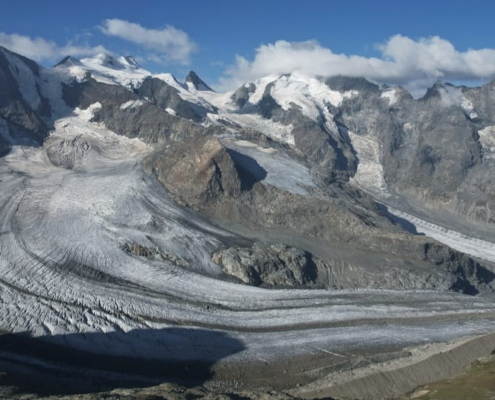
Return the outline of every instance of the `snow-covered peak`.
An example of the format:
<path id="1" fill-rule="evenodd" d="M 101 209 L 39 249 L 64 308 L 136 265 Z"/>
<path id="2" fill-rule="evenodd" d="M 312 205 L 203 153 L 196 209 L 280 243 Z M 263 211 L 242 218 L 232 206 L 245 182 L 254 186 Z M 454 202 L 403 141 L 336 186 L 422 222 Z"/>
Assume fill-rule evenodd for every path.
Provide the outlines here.
<path id="1" fill-rule="evenodd" d="M 67 67 L 74 66 L 80 66 L 82 65 L 80 60 L 75 58 L 71 56 L 67 56 L 64 58 L 53 67 L 56 68 Z"/>
<path id="2" fill-rule="evenodd" d="M 168 73 L 158 74 L 152 76 L 163 81 L 172 87 L 177 90 L 178 95 L 184 100 L 189 102 L 196 106 L 209 111 L 212 112 L 214 111 L 214 106 L 206 99 L 201 95 L 204 93 L 215 93 L 212 91 L 201 91 L 197 89 L 191 84 L 181 84 L 172 74 Z"/>
<path id="3" fill-rule="evenodd" d="M 439 97 L 441 106 L 446 108 L 454 106 L 459 107 L 472 119 L 473 119 L 479 116 L 475 111 L 472 101 L 468 98 L 466 96 L 462 87 L 459 87 L 449 83 L 444 83 L 438 80 L 427 92 L 423 99 L 427 99 L 433 97 Z"/>
<path id="4" fill-rule="evenodd" d="M 194 71 L 190 71 L 185 80 L 185 85 L 187 85 L 189 89 L 189 90 L 206 91 L 212 91 L 212 89 L 197 75 Z"/>
<path id="5" fill-rule="evenodd" d="M 133 56 L 125 56 L 115 57 L 104 53 L 100 53 L 93 57 L 81 59 L 81 64 L 98 69 L 105 68 L 105 69 L 122 70 L 131 70 L 136 71 L 143 70 L 139 64 Z"/>
<path id="6" fill-rule="evenodd" d="M 358 92 L 353 90 L 342 92 L 331 89 L 326 83 L 319 79 L 299 72 L 294 72 L 290 74 L 278 75 L 271 75 L 253 82 L 255 89 L 250 95 L 248 99 L 249 103 L 256 104 L 262 99 L 263 95 L 268 94 L 267 89 L 270 84 L 269 93 L 273 98 L 284 110 L 289 110 L 293 105 L 300 107 L 304 115 L 314 120 L 318 118 L 321 112 L 326 109 L 328 104 L 335 106 L 340 106 L 344 99 L 358 94 Z"/>
<path id="7" fill-rule="evenodd" d="M 77 60 L 71 57 L 67 57 L 55 66 L 58 70 L 64 70 L 70 77 L 74 77 L 78 80 L 82 80 L 86 78 L 88 73 L 96 80 L 104 83 L 121 85 L 130 88 L 138 87 L 146 77 L 151 76 L 150 72 L 142 68 L 133 56 L 117 57 L 104 53 L 100 53 L 92 57 Z"/>
<path id="8" fill-rule="evenodd" d="M 130 68 L 137 69 L 141 69 L 141 66 L 135 58 L 134 56 L 129 55 L 120 58 L 122 64 L 126 65 L 126 64 L 130 66 Z"/>
<path id="9" fill-rule="evenodd" d="M 186 88 L 185 85 L 180 84 L 179 82 L 172 74 L 168 73 L 162 73 L 154 75 L 153 76 L 153 77 L 161 80 L 172 86 L 178 90 L 187 90 L 187 86 Z"/>
<path id="10" fill-rule="evenodd" d="M 94 64 L 101 65 L 107 67 L 113 68 L 114 67 L 114 63 L 113 58 L 111 55 L 103 53 L 99 53 L 101 54 L 98 54 L 93 57 L 86 58 L 81 60 L 84 64 L 88 63 L 90 64 Z"/>

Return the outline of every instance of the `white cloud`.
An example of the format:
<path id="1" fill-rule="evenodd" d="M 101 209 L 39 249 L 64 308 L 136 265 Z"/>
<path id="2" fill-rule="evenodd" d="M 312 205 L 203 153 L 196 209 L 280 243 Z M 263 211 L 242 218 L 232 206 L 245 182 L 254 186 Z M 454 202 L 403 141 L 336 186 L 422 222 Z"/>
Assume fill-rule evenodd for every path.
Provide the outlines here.
<path id="1" fill-rule="evenodd" d="M 54 41 L 50 41 L 39 37 L 33 38 L 15 33 L 11 34 L 0 32 L 0 45 L 12 51 L 39 62 L 46 61 L 55 61 L 65 56 L 70 55 L 75 56 L 90 55 L 104 52 L 109 53 L 103 46 L 76 45 L 69 42 L 64 46 L 58 46 Z"/>
<path id="2" fill-rule="evenodd" d="M 457 51 L 450 42 L 437 36 L 415 40 L 396 34 L 384 44 L 376 47 L 382 55 L 378 58 L 333 53 L 330 49 L 323 47 L 316 41 L 296 42 L 278 41 L 272 44 L 262 45 L 256 49 L 254 59 L 250 61 L 242 56 L 237 56 L 235 64 L 229 67 L 219 82 L 218 89 L 234 89 L 242 84 L 270 74 L 279 74 L 300 71 L 310 75 L 323 76 L 343 75 L 352 76 L 361 76 L 380 83 L 399 84 L 404 86 L 412 92 L 417 94 L 439 79 L 447 81 L 489 79 L 495 77 L 495 49 L 468 50 L 464 52 Z"/>
<path id="3" fill-rule="evenodd" d="M 191 54 L 196 51 L 197 47 L 185 32 L 169 25 L 161 29 L 147 29 L 138 24 L 118 19 L 106 19 L 100 29 L 107 35 L 114 36 L 143 46 L 155 52 L 154 57 L 157 61 L 161 61 L 163 63 L 174 62 L 186 65 L 190 63 Z"/>

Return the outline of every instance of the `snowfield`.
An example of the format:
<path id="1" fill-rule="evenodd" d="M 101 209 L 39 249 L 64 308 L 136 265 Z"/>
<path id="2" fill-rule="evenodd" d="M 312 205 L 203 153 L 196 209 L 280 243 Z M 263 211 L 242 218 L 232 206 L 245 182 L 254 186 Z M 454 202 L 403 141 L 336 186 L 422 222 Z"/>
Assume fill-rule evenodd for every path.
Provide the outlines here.
<path id="1" fill-rule="evenodd" d="M 65 72 L 69 77 L 74 77 L 79 81 L 85 79 L 86 74 L 90 73 L 92 78 L 107 84 L 121 85 L 130 88 L 139 87 L 146 77 L 151 76 L 150 72 L 140 67 L 136 60 L 132 57 L 115 57 L 102 53 L 90 58 L 86 58 L 79 60 L 70 61 L 63 64 L 59 64 L 56 68 L 61 72 Z"/>
<path id="2" fill-rule="evenodd" d="M 252 168 L 250 160 L 254 160 L 259 165 L 266 175 L 262 179 L 263 183 L 282 189 L 295 194 L 309 195 L 307 188 L 316 187 L 308 168 L 298 163 L 289 157 L 272 148 L 263 148 L 247 141 L 237 140 L 230 138 L 225 138 L 221 141 L 227 148 L 233 150 L 237 153 L 247 156 L 249 159 L 244 160 L 232 155 L 235 161 L 239 162 L 256 175 L 260 168 Z"/>

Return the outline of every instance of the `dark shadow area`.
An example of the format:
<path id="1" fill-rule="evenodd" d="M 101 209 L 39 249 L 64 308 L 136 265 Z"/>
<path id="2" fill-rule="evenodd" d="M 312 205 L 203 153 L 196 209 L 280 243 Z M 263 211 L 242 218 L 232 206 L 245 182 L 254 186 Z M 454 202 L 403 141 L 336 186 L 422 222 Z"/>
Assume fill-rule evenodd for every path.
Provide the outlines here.
<path id="1" fill-rule="evenodd" d="M 250 157 L 231 149 L 227 149 L 228 154 L 230 155 L 233 161 L 241 179 L 241 190 L 250 190 L 254 184 L 261 181 L 265 179 L 267 175 L 267 171 L 259 165 L 257 161 Z"/>
<path id="2" fill-rule="evenodd" d="M 381 212 L 386 215 L 389 219 L 396 223 L 400 225 L 408 232 L 415 235 L 422 236 L 426 236 L 422 233 L 419 233 L 417 230 L 415 225 L 408 221 L 391 213 L 388 211 L 388 207 L 380 203 L 376 203 Z"/>
<path id="3" fill-rule="evenodd" d="M 127 332 L 119 331 L 104 333 L 87 333 L 49 336 L 41 338 L 32 338 L 29 333 L 9 334 L 0 335 L 0 371 L 7 374 L 0 379 L 0 385 L 17 387 L 21 393 L 36 393 L 42 395 L 64 395 L 112 390 L 116 388 L 131 388 L 147 387 L 167 382 L 190 386 L 200 385 L 213 377 L 212 368 L 217 361 L 241 351 L 245 348 L 241 342 L 225 333 L 201 329 L 181 328 L 169 328 L 160 330 L 138 329 Z"/>

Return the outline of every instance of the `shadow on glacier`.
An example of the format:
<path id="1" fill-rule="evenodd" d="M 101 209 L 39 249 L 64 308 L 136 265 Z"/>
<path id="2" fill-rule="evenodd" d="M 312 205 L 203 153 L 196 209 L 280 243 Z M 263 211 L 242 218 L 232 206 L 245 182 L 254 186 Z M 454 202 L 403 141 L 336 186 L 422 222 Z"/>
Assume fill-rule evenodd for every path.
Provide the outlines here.
<path id="1" fill-rule="evenodd" d="M 241 179 L 242 190 L 250 190 L 255 183 L 262 181 L 267 177 L 267 171 L 254 159 L 248 156 L 236 151 L 231 149 L 227 149 L 228 154 L 230 155 L 233 161 Z"/>
<path id="2" fill-rule="evenodd" d="M 6 376 L 0 378 L 0 385 L 17 387 L 21 393 L 53 394 L 64 395 L 112 390 L 116 388 L 147 387 L 167 382 L 190 386 L 200 385 L 214 376 L 212 369 L 216 362 L 245 349 L 243 343 L 223 332 L 199 329 L 173 327 L 164 329 L 136 329 L 128 332 L 118 331 L 106 333 L 83 333 L 47 336 L 39 338 L 32 338 L 29 332 L 0 335 L 0 371 L 6 372 Z"/>
<path id="3" fill-rule="evenodd" d="M 408 232 L 415 235 L 421 236 L 425 236 L 425 234 L 423 233 L 418 232 L 416 226 L 410 222 L 403 218 L 397 216 L 393 214 L 388 211 L 388 207 L 382 204 L 378 203 L 376 203 L 383 214 L 384 214 L 390 219 L 394 222 L 400 225 Z"/>

